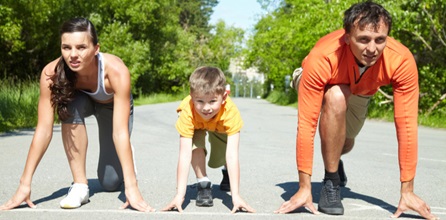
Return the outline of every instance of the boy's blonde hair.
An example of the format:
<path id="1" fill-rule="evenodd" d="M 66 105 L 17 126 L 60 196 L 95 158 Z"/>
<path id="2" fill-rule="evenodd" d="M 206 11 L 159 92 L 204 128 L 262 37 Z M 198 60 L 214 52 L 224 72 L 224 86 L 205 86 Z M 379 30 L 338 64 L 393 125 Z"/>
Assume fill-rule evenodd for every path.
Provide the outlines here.
<path id="1" fill-rule="evenodd" d="M 224 73 L 220 69 L 215 67 L 204 66 L 196 69 L 192 74 L 189 79 L 190 87 L 190 94 L 200 94 L 205 95 L 214 94 L 223 95 L 225 92 L 226 79 Z"/>

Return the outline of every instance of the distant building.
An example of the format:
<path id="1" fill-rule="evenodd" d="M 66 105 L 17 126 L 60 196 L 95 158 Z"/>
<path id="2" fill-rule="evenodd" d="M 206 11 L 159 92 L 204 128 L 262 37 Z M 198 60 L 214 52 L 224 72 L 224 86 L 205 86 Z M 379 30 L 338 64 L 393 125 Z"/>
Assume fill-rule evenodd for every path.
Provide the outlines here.
<path id="1" fill-rule="evenodd" d="M 259 72 L 257 68 L 258 67 L 251 67 L 247 69 L 243 69 L 243 58 L 235 58 L 230 60 L 229 70 L 232 74 L 232 79 L 235 83 L 238 80 L 243 79 L 245 78 L 247 82 L 254 82 L 258 83 L 263 84 L 265 80 L 265 78 L 264 74 Z"/>
<path id="2" fill-rule="evenodd" d="M 241 97 L 260 98 L 263 94 L 263 85 L 265 81 L 265 76 L 262 72 L 261 74 L 256 67 L 251 67 L 247 69 L 243 69 L 243 58 L 236 58 L 231 60 L 228 71 L 232 74 L 232 80 L 234 85 L 231 85 L 231 87 L 235 87 L 235 93 L 231 93 L 236 97 Z"/>

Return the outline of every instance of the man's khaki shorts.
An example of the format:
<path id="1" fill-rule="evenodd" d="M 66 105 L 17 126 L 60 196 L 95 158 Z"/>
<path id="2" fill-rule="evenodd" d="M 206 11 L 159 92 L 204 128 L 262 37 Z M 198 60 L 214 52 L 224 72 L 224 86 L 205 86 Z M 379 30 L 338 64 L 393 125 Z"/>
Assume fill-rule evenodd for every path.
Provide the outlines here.
<path id="1" fill-rule="evenodd" d="M 370 102 L 371 96 L 365 96 L 351 95 L 349 98 L 347 106 L 346 117 L 346 138 L 353 139 L 358 135 L 364 124 L 367 114 L 368 110 L 368 106 Z"/>
<path id="2" fill-rule="evenodd" d="M 226 164 L 226 160 L 225 159 L 226 155 L 227 139 L 228 135 L 220 133 L 203 130 L 195 130 L 194 135 L 192 141 L 193 143 L 192 150 L 199 148 L 203 148 L 207 155 L 207 152 L 205 144 L 206 142 L 205 138 L 207 132 L 209 136 L 208 139 L 210 143 L 210 153 L 209 157 L 208 166 L 212 168 L 217 168 L 222 166 Z"/>
<path id="3" fill-rule="evenodd" d="M 361 96 L 352 94 L 349 98 L 347 106 L 346 117 L 346 138 L 353 139 L 358 135 L 364 124 L 367 114 L 368 110 L 368 106 L 370 102 L 371 96 Z M 290 84 L 291 87 L 298 91 L 300 81 L 303 70 L 302 68 L 297 68 L 292 75 L 292 80 Z"/>

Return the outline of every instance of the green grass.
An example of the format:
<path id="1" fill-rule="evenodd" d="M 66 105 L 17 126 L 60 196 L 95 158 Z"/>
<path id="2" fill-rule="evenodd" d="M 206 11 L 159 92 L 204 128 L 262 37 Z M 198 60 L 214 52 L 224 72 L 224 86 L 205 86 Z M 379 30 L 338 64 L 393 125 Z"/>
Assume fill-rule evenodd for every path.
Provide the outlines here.
<path id="1" fill-rule="evenodd" d="M 38 82 L 23 82 L 15 83 L 10 80 L 0 80 L 0 133 L 25 128 L 32 128 L 36 126 L 37 122 L 37 111 L 39 95 L 39 86 Z M 185 93 L 173 94 L 156 94 L 145 96 L 140 96 L 134 100 L 135 106 L 141 105 L 180 101 L 188 94 Z"/>
<path id="2" fill-rule="evenodd" d="M 297 97 L 295 92 L 293 92 L 288 95 L 283 92 L 275 90 L 276 91 L 272 91 L 268 97 L 265 99 L 268 101 L 275 104 L 280 105 L 290 105 L 290 103 L 294 103 L 297 101 Z"/>
<path id="3" fill-rule="evenodd" d="M 421 126 L 446 129 L 446 115 L 442 115 L 441 112 L 436 112 L 436 114 L 427 115 L 423 114 L 418 114 L 418 124 Z M 382 107 L 371 105 L 368 110 L 368 119 L 381 120 L 390 122 L 394 121 L 393 109 L 389 111 L 389 107 Z M 288 106 L 292 107 L 297 109 L 297 102 L 285 96 L 284 92 L 273 92 L 265 99 L 274 104 Z"/>
<path id="4" fill-rule="evenodd" d="M 0 80 L 0 133 L 23 128 L 32 128 L 36 126 L 37 122 L 37 107 L 39 95 L 39 86 L 37 82 L 23 82 L 15 83 L 9 80 Z M 175 94 L 154 94 L 146 96 L 144 95 L 138 96 L 134 101 L 135 106 L 168 102 L 179 101 L 183 99 L 187 94 L 186 92 Z M 427 115 L 419 114 L 419 125 L 436 128 L 446 128 L 446 116 L 437 114 Z M 279 92 L 274 92 L 266 98 L 269 102 L 280 105 L 284 105 L 297 108 L 297 97 L 291 97 Z M 374 119 L 389 121 L 393 121 L 393 112 L 382 108 L 370 108 L 368 117 Z"/>
<path id="5" fill-rule="evenodd" d="M 441 128 L 445 129 L 446 127 L 446 118 L 445 116 L 433 115 L 425 116 L 427 115 L 419 115 L 418 120 L 419 124 L 428 127 L 437 128 Z"/>
<path id="6" fill-rule="evenodd" d="M 10 131 L 19 128 L 30 128 L 35 126 L 37 122 L 37 107 L 39 95 L 39 87 L 38 83 L 25 82 L 21 82 L 13 84 L 10 80 L 0 80 L 0 132 Z"/>
<path id="7" fill-rule="evenodd" d="M 135 99 L 134 101 L 134 105 L 136 106 L 149 104 L 164 103 L 168 102 L 179 101 L 186 97 L 187 95 L 180 93 L 178 94 L 173 94 L 175 95 L 169 94 L 157 94 L 147 95 L 149 96 L 142 95 Z"/>

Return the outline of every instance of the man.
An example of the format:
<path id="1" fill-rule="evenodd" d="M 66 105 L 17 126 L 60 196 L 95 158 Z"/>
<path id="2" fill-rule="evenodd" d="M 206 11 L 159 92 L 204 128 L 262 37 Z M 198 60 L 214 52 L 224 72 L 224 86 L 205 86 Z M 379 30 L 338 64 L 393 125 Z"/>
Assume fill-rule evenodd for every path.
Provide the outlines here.
<path id="1" fill-rule="evenodd" d="M 296 140 L 296 156 L 299 173 L 299 191 L 289 200 L 282 205 L 275 213 L 288 213 L 302 206 L 314 213 L 321 212 L 334 215 L 342 215 L 344 210 L 341 200 L 340 189 L 347 181 L 340 156 L 352 150 L 355 138 L 361 129 L 366 117 L 367 109 L 371 96 L 377 92 L 380 86 L 392 84 L 394 94 L 395 118 L 398 140 L 401 189 L 401 196 L 398 208 L 392 217 L 399 217 L 405 210 L 413 209 L 425 218 L 436 218 L 430 211 L 429 206 L 413 192 L 414 179 L 417 161 L 417 119 L 419 90 L 418 85 L 418 73 L 416 64 L 412 54 L 406 47 L 388 35 L 391 29 L 392 20 L 390 14 L 381 5 L 368 1 L 352 5 L 344 14 L 344 29 L 335 31 L 321 38 L 303 62 L 302 69 L 298 69 L 293 76 L 293 85 L 298 91 L 298 132 Z M 319 117 L 320 117 L 319 128 L 325 173 L 317 212 L 312 202 L 311 181 L 313 159 L 314 137 Z"/>

